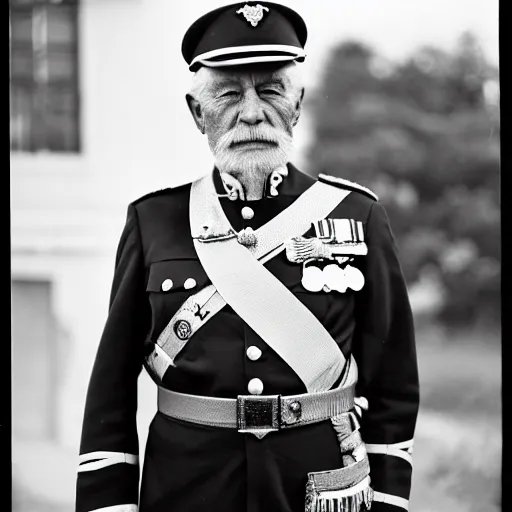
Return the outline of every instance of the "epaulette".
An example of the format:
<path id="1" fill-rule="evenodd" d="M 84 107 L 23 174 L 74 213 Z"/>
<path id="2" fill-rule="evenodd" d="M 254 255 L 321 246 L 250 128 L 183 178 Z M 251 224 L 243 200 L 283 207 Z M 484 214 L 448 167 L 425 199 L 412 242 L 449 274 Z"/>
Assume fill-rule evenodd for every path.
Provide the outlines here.
<path id="1" fill-rule="evenodd" d="M 324 174 L 318 174 L 318 181 L 336 186 L 343 188 L 360 192 L 376 201 L 380 200 L 377 195 L 369 189 L 361 185 L 342 178 L 337 177 Z"/>
<path id="2" fill-rule="evenodd" d="M 166 193 L 168 193 L 172 190 L 175 190 L 171 187 L 167 187 L 169 188 L 160 189 L 146 194 L 133 201 L 132 204 L 135 205 L 151 197 L 162 195 Z"/>

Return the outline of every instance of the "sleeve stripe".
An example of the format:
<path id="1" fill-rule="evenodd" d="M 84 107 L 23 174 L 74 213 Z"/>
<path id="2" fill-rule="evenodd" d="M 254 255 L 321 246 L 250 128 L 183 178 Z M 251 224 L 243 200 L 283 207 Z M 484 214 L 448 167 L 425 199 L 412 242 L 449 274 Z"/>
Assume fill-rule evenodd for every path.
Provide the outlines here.
<path id="1" fill-rule="evenodd" d="M 138 456 L 124 453 L 120 452 L 104 451 L 99 451 L 95 452 L 92 452 L 85 454 L 79 456 L 79 463 L 81 463 L 92 460 L 102 459 L 109 458 L 113 456 L 124 455 L 128 458 L 134 458 L 138 461 Z"/>
<path id="2" fill-rule="evenodd" d="M 390 444 L 384 446 L 389 446 L 394 448 L 403 449 L 408 449 L 408 451 L 412 451 L 414 440 L 410 439 L 411 440 Z"/>
<path id="3" fill-rule="evenodd" d="M 374 444 L 366 444 L 366 449 L 368 454 L 379 454 L 399 457 L 405 460 L 411 464 L 411 466 L 413 465 L 412 456 L 408 451 L 403 451 L 394 445 Z"/>
<path id="4" fill-rule="evenodd" d="M 395 506 L 400 507 L 408 511 L 409 501 L 403 498 L 396 496 L 376 491 L 374 491 L 373 501 L 389 504 Z"/>
<path id="5" fill-rule="evenodd" d="M 96 509 L 89 512 L 138 512 L 138 506 L 133 504 L 125 504 L 123 505 L 118 505 L 106 507 L 100 509 Z"/>
<path id="6" fill-rule="evenodd" d="M 91 471 L 101 469 L 108 466 L 120 463 L 125 463 L 134 465 L 138 465 L 139 461 L 139 457 L 136 455 L 117 452 L 93 452 L 79 456 L 79 463 L 78 472 Z"/>

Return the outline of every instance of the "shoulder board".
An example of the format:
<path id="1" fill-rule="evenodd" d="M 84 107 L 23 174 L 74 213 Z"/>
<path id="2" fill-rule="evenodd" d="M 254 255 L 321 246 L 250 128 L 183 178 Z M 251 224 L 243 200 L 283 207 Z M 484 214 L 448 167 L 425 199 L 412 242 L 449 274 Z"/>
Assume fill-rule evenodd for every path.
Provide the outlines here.
<path id="1" fill-rule="evenodd" d="M 133 204 L 135 205 L 149 198 L 161 195 L 163 195 L 170 192 L 170 191 L 175 190 L 171 187 L 168 187 L 168 188 L 157 190 L 146 194 L 133 201 L 132 205 Z"/>
<path id="2" fill-rule="evenodd" d="M 318 181 L 336 186 L 347 189 L 360 192 L 376 201 L 380 200 L 377 195 L 369 189 L 357 183 L 341 178 L 332 176 L 325 174 L 318 174 Z"/>

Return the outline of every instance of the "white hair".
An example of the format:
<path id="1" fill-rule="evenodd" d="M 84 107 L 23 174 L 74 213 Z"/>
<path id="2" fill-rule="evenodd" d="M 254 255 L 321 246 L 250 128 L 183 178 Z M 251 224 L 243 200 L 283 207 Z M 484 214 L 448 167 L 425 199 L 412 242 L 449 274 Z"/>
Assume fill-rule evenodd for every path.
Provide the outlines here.
<path id="1" fill-rule="evenodd" d="M 207 87 L 212 75 L 212 69 L 202 66 L 192 75 L 191 83 L 188 94 L 189 94 L 198 101 L 201 102 L 203 99 L 205 90 Z"/>
<path id="2" fill-rule="evenodd" d="M 225 68 L 212 68 L 203 66 L 193 74 L 189 90 L 189 94 L 201 103 L 207 99 L 207 95 L 208 87 L 214 75 L 221 73 L 229 73 Z M 304 87 L 304 83 L 302 67 L 293 61 L 279 68 L 279 72 L 284 72 L 285 76 L 289 78 L 290 90 L 291 95 L 295 101 L 299 99 L 302 93 Z"/>

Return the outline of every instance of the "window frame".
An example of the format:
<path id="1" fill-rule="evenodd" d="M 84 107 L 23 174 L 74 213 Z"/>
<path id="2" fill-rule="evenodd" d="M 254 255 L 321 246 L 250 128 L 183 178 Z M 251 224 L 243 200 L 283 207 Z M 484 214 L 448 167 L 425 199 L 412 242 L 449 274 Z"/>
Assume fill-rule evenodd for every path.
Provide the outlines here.
<path id="1" fill-rule="evenodd" d="M 44 153 L 73 155 L 82 153 L 82 117 L 80 87 L 80 0 L 9 0 L 9 53 L 10 75 L 9 85 L 10 95 L 10 152 L 17 154 L 46 152 Z M 48 36 L 49 17 L 51 10 L 60 7 L 71 7 L 71 41 L 58 42 L 52 41 Z M 26 119 L 29 132 L 25 138 L 23 132 L 16 140 L 13 136 L 13 102 L 23 98 L 25 92 L 27 101 L 27 115 L 21 114 L 22 119 Z M 30 14 L 31 34 L 29 42 L 15 41 L 13 36 L 12 19 L 13 12 Z M 58 95 L 60 91 L 72 98 L 64 114 L 57 114 L 58 130 L 51 130 L 51 114 L 56 111 L 49 106 L 52 96 Z M 51 56 L 60 55 L 70 58 L 73 63 L 69 77 L 51 77 L 50 72 Z M 31 65 L 30 77 L 13 76 L 13 55 L 26 54 Z M 57 140 L 68 131 L 73 134 L 73 140 L 62 143 L 54 144 L 51 137 Z M 63 121 L 70 124 L 71 129 L 66 127 Z"/>

